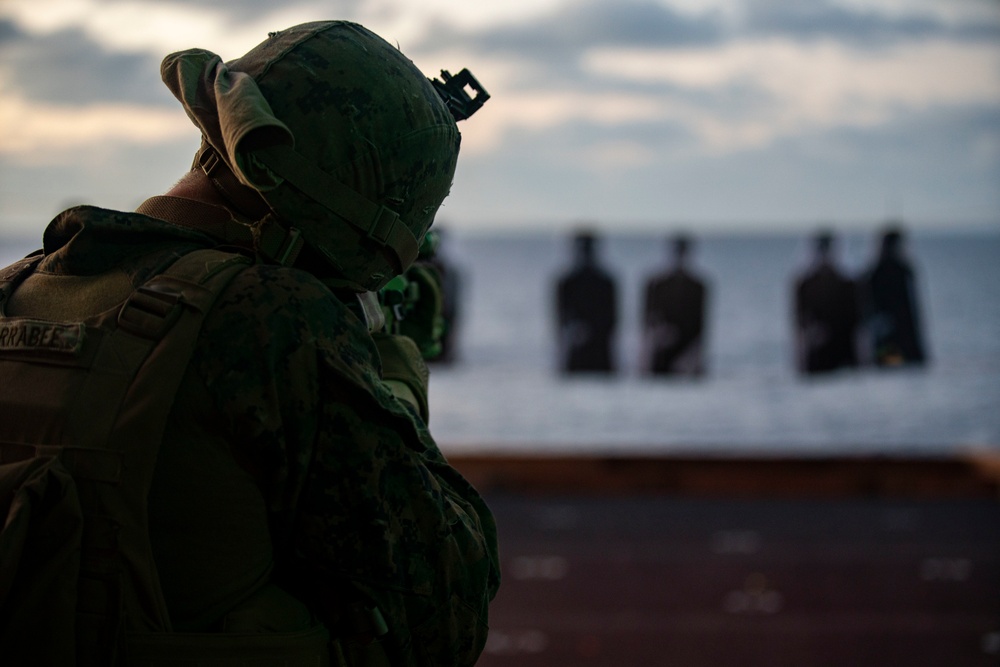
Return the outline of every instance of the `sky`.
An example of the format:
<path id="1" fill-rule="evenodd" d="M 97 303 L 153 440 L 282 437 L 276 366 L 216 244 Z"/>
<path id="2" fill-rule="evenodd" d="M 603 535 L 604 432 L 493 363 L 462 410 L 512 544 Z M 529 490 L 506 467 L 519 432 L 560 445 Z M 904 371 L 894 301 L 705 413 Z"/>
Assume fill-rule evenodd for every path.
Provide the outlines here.
<path id="1" fill-rule="evenodd" d="M 491 3 L 445 0 L 286 0 L 0 0 L 0 233 L 38 233 L 57 211 L 80 202 L 129 211 L 149 196 L 167 191 L 188 168 L 200 137 L 159 77 L 159 63 L 167 53 L 197 46 L 229 59 L 239 57 L 273 31 L 306 21 L 335 18 L 360 22 L 403 50 L 428 77 L 468 67 L 492 96 L 480 112 L 461 124 L 463 146 L 455 182 L 437 220 L 467 231 L 558 229 L 585 222 L 611 230 L 650 230 L 672 225 L 709 231 L 812 229 L 819 224 L 865 229 L 899 217 L 914 228 L 982 228 L 1000 231 L 1000 0 L 507 0 Z"/>

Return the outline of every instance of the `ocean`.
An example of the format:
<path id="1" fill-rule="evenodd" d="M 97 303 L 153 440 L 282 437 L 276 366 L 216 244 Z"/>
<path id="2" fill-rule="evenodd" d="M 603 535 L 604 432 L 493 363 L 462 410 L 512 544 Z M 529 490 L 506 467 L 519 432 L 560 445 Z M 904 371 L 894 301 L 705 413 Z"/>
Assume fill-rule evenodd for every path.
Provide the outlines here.
<path id="1" fill-rule="evenodd" d="M 696 240 L 692 259 L 697 270 L 709 280 L 708 374 L 699 380 L 655 380 L 639 373 L 641 290 L 646 277 L 667 262 L 667 245 L 660 235 L 609 235 L 600 249 L 604 266 L 619 278 L 620 326 L 617 357 L 621 371 L 616 378 L 567 378 L 557 373 L 553 312 L 553 280 L 571 264 L 569 239 L 552 235 L 493 238 L 458 237 L 446 251 L 466 278 L 460 364 L 431 369 L 431 428 L 445 449 L 462 451 L 729 454 L 948 454 L 1000 447 L 1000 235 L 911 234 L 907 252 L 918 273 L 918 289 L 932 362 L 922 369 L 855 369 L 817 378 L 800 378 L 793 366 L 790 282 L 810 257 L 808 238 L 792 235 L 707 236 Z M 859 273 L 874 257 L 875 240 L 860 234 L 842 237 L 839 255 L 847 272 Z"/>
<path id="2" fill-rule="evenodd" d="M 611 378 L 568 378 L 557 373 L 552 283 L 571 262 L 570 239 L 550 233 L 482 235 L 448 229 L 442 253 L 463 277 L 457 362 L 431 366 L 430 427 L 445 453 L 545 453 L 731 455 L 954 455 L 1000 448 L 1000 233 L 913 232 L 908 236 L 907 251 L 915 268 L 930 361 L 926 367 L 883 370 L 859 367 L 816 378 L 802 378 L 793 367 L 790 282 L 809 260 L 809 239 L 804 235 L 781 234 L 711 235 L 695 237 L 692 264 L 710 282 L 706 376 L 696 380 L 656 380 L 639 372 L 641 288 L 646 277 L 667 263 L 664 235 L 612 234 L 603 238 L 598 252 L 604 266 L 617 277 L 620 321 L 616 352 L 620 372 Z M 874 257 L 874 238 L 863 234 L 846 234 L 840 238 L 838 257 L 849 274 L 861 271 Z M 37 239 L 0 239 L 0 265 L 5 265 L 39 245 Z"/>

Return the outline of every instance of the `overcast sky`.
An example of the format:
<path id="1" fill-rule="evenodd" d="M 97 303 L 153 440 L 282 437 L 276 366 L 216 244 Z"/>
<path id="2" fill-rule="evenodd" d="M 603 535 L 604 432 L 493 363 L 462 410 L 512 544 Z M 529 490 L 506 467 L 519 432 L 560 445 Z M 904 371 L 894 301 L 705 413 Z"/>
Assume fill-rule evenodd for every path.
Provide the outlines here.
<path id="1" fill-rule="evenodd" d="M 172 51 L 198 46 L 234 59 L 265 38 L 267 32 L 309 20 L 340 18 L 359 21 L 402 49 L 428 76 L 469 67 L 493 96 L 480 113 L 462 124 L 463 148 L 454 188 L 438 217 L 457 229 L 560 227 L 589 219 L 608 229 L 657 228 L 678 223 L 695 229 L 813 228 L 818 222 L 868 229 L 895 215 L 916 227 L 977 225 L 1000 229 L 1000 0 L 506 0 L 489 3 L 441 0 L 377 0 L 332 2 L 236 0 L 0 0 L 0 232 L 40 230 L 59 209 L 82 202 L 126 210 L 171 186 L 188 167 L 198 141 L 197 132 L 159 79 L 159 61 Z"/>

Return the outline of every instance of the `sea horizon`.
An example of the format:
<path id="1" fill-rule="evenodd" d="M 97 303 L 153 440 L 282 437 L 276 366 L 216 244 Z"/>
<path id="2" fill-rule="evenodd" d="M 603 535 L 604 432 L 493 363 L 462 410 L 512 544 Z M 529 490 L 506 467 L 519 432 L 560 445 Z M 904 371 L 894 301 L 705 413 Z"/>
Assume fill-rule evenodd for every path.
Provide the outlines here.
<path id="1" fill-rule="evenodd" d="M 636 232 L 606 233 L 602 259 L 619 280 L 621 323 L 617 343 L 620 373 L 612 378 L 567 379 L 558 373 L 551 309 L 551 283 L 570 261 L 567 234 L 547 231 L 495 234 L 465 232 L 449 225 L 444 251 L 464 278 L 458 362 L 450 366 L 432 365 L 430 386 L 431 430 L 446 454 L 526 454 L 823 456 L 828 455 L 944 456 L 1000 450 L 1000 315 L 1000 231 L 913 230 L 909 238 L 932 356 L 927 367 L 884 370 L 872 368 L 848 369 L 819 378 L 802 378 L 794 370 L 788 304 L 789 279 L 808 261 L 810 232 L 760 232 L 698 235 L 693 260 L 711 284 L 707 375 L 698 381 L 658 381 L 643 375 L 636 361 L 640 344 L 638 291 L 646 275 L 665 264 L 665 231 L 659 234 Z M 843 232 L 838 256 L 846 271 L 859 273 L 872 256 L 874 242 L 870 232 Z M 39 239 L 0 235 L 0 264 L 5 265 L 40 245 Z"/>

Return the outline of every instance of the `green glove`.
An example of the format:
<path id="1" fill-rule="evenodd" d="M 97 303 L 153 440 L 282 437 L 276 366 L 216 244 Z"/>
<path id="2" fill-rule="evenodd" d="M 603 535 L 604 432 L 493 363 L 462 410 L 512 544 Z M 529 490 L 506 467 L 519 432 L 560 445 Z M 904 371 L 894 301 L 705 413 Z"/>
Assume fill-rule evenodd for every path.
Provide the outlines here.
<path id="1" fill-rule="evenodd" d="M 440 273 L 432 266 L 418 262 L 409 268 L 405 275 L 410 284 L 416 286 L 416 299 L 405 316 L 399 323 L 399 333 L 413 339 L 416 343 L 424 359 L 433 359 L 441 354 L 441 341 L 444 333 L 445 323 L 442 313 L 443 309 L 443 300 Z"/>
<path id="2" fill-rule="evenodd" d="M 402 335 L 394 335 L 383 332 L 376 332 L 372 335 L 382 362 L 382 377 L 397 398 L 410 404 L 427 424 L 429 419 L 428 404 L 428 392 L 429 370 L 416 343 L 409 337 Z"/>

